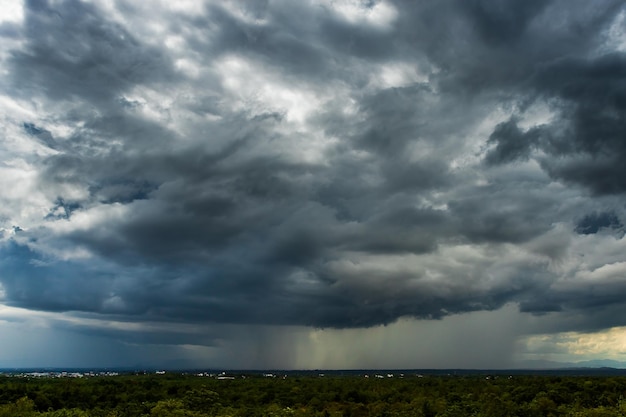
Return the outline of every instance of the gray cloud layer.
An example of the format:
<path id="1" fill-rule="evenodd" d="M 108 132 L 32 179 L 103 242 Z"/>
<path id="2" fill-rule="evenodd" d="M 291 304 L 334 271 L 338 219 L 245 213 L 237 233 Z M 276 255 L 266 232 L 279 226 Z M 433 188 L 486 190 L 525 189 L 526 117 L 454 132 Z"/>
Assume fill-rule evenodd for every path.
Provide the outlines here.
<path id="1" fill-rule="evenodd" d="M 623 310 L 624 265 L 623 242 L 626 142 L 626 55 L 620 26 L 626 12 L 622 1 L 536 1 L 346 2 L 343 15 L 326 2 L 208 3 L 195 12 L 147 10 L 134 3 L 115 2 L 116 12 L 76 0 L 53 2 L 32 0 L 25 2 L 23 25 L 3 23 L 2 38 L 21 40 L 4 58 L 4 94 L 32 112 L 14 112 L 2 123 L 15 140 L 2 145 L 6 163 L 20 158 L 34 175 L 29 192 L 38 195 L 39 214 L 22 214 L 32 202 L 25 196 L 7 198 L 1 221 L 4 229 L 0 278 L 6 303 L 31 309 L 85 312 L 138 321 L 301 325 L 344 328 L 390 323 L 401 317 L 439 318 L 456 313 L 497 309 L 512 301 L 529 313 Z M 595 312 L 578 328 L 599 328 L 624 322 Z M 27 143 L 37 152 L 24 152 L 10 144 Z"/>

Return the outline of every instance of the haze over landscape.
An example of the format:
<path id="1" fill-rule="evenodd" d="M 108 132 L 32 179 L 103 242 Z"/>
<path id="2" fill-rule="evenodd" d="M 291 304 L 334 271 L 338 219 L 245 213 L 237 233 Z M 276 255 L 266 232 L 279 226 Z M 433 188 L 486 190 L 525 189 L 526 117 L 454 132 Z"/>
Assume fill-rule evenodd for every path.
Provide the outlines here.
<path id="1" fill-rule="evenodd" d="M 626 362 L 626 18 L 626 5 L 620 0 L 446 0 L 438 1 L 344 0 L 172 1 L 92 0 L 0 0 L 0 367 L 137 367 L 270 369 L 425 368 L 506 368 L 607 359 Z"/>

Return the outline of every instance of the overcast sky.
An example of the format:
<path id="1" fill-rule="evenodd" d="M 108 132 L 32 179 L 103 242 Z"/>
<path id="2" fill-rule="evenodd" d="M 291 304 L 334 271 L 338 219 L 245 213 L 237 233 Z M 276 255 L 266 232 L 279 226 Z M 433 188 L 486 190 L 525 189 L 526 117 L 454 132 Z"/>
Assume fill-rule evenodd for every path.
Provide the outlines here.
<path id="1" fill-rule="evenodd" d="M 529 360 L 577 361 L 598 358 L 626 359 L 626 30 L 626 6 L 622 0 L 481 0 L 404 1 L 348 0 L 153 1 L 113 0 L 1 0 L 0 11 L 0 366 L 130 366 L 256 368 L 511 367 Z"/>

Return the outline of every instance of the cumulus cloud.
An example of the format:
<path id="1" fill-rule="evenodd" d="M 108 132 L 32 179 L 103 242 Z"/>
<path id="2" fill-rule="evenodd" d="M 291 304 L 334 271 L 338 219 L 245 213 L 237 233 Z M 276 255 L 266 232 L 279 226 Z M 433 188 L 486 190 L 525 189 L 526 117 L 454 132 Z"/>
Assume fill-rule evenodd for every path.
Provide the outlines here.
<path id="1" fill-rule="evenodd" d="M 582 1 L 485 2 L 481 1 L 415 2 L 392 1 L 230 2 L 155 3 L 150 9 L 132 2 L 99 2 L 28 0 L 0 25 L 3 74 L 0 123 L 3 129 L 0 210 L 0 286 L 4 305 L 139 323 L 184 323 L 192 327 L 185 335 L 160 326 L 147 340 L 212 345 L 214 338 L 188 335 L 207 326 L 305 326 L 297 328 L 368 328 L 407 319 L 441 319 L 450 315 L 496 310 L 513 305 L 537 318 L 559 315 L 564 321 L 551 331 L 598 329 L 623 325 L 615 311 L 621 311 L 624 206 L 625 54 L 617 28 L 625 13 L 623 2 L 606 0 L 592 6 Z M 107 336 L 131 341 L 131 332 L 108 331 Z"/>

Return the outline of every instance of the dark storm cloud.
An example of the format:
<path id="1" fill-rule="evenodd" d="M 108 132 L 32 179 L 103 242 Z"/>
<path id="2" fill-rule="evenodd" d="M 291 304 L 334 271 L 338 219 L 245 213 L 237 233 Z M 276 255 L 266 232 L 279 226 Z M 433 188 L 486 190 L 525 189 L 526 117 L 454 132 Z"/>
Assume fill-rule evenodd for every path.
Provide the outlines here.
<path id="1" fill-rule="evenodd" d="M 547 66 L 538 77 L 538 88 L 561 99 L 563 103 L 560 109 L 562 116 L 552 127 L 555 131 L 547 141 L 540 146 L 542 150 L 559 157 L 554 164 L 550 159 L 542 161 L 544 168 L 554 177 L 582 185 L 599 194 L 608 194 L 621 193 L 625 191 L 623 164 L 620 162 L 626 154 L 624 131 L 626 120 L 626 90 L 622 82 L 626 74 L 626 57 L 624 53 L 613 53 L 594 58 L 564 59 Z"/>
<path id="2" fill-rule="evenodd" d="M 546 320 L 537 331 L 546 333 L 571 331 L 588 332 L 594 332 L 606 329 L 623 326 L 623 322 L 621 318 L 626 311 L 622 300 L 619 296 L 625 290 L 623 282 L 604 282 L 600 284 L 590 285 L 581 283 L 577 288 L 560 289 L 556 291 L 547 291 L 535 300 L 528 300 L 520 303 L 520 311 L 530 313 Z"/>
<path id="3" fill-rule="evenodd" d="M 513 118 L 505 122 L 498 124 L 493 132 L 490 136 L 488 142 L 490 144 L 495 144 L 495 148 L 488 153 L 485 159 L 488 164 L 492 165 L 512 162 L 518 160 L 528 159 L 530 151 L 535 147 L 538 141 L 541 130 L 540 128 L 534 128 L 525 132 L 520 129 Z"/>
<path id="4" fill-rule="evenodd" d="M 624 187 L 621 159 L 625 156 L 624 147 L 625 96 L 623 82 L 625 71 L 625 52 L 602 52 L 600 47 L 612 22 L 612 17 L 619 13 L 621 5 L 617 2 L 603 2 L 601 7 L 594 10 L 588 19 L 584 20 L 573 11 L 535 17 L 538 23 L 551 18 L 564 20 L 564 24 L 553 29 L 539 30 L 517 36 L 510 50 L 521 54 L 516 57 L 502 56 L 503 62 L 497 65 L 496 71 L 508 75 L 507 81 L 517 89 L 520 99 L 543 100 L 549 103 L 556 115 L 552 122 L 526 130 L 520 129 L 514 118 L 497 126 L 491 135 L 489 142 L 497 146 L 485 157 L 488 164 L 511 162 L 515 160 L 526 159 L 533 150 L 540 150 L 550 155 L 540 160 L 543 168 L 554 178 L 583 186 L 598 194 L 623 193 Z M 513 69 L 512 65 L 520 65 L 525 70 L 520 72 Z M 538 41 L 537 36 L 545 36 L 543 43 Z M 545 2 L 541 2 L 541 9 L 545 7 Z M 555 37 L 546 42 L 548 36 Z"/>
<path id="5" fill-rule="evenodd" d="M 110 100 L 126 88 L 164 78 L 170 64 L 160 50 L 143 46 L 124 28 L 104 18 L 94 6 L 80 1 L 66 1 L 53 5 L 45 0 L 28 0 L 25 4 L 25 17 L 23 35 L 28 44 L 27 51 L 15 51 L 11 60 L 13 77 L 12 95 L 27 97 L 37 93 L 40 86 L 46 86 L 46 97 L 52 100 L 70 100 L 74 97 L 84 99 L 96 106 L 103 101 Z"/>
<path id="6" fill-rule="evenodd" d="M 576 288 L 563 288 L 550 263 L 568 257 L 570 240 L 622 227 L 625 144 L 624 51 L 603 52 L 609 28 L 622 8 L 620 2 L 601 2 L 590 12 L 586 3 L 494 1 L 393 2 L 393 17 L 378 16 L 375 2 L 342 14 L 331 7 L 301 3 L 207 4 L 192 16 L 173 13 L 161 29 L 176 39 L 149 39 L 150 19 L 159 20 L 158 12 L 138 20 L 139 4 L 121 8 L 137 26 L 121 24 L 95 5 L 77 1 L 26 2 L 22 47 L 11 52 L 7 64 L 11 95 L 38 102 L 46 110 L 39 119 L 20 120 L 20 133 L 48 148 L 37 161 L 36 183 L 49 203 L 40 222 L 17 234 L 3 249 L 0 278 L 9 304 L 35 309 L 84 312 L 146 322 L 270 324 L 347 328 L 390 323 L 403 316 L 436 319 L 452 314 L 497 309 L 512 301 L 528 312 L 582 311 L 621 303 L 603 290 L 580 301 L 588 282 L 582 280 Z M 212 337 L 155 334 L 145 340 L 183 340 L 211 344 Z M 543 105 L 553 116 L 534 124 L 531 112 Z M 608 198 L 616 209 L 612 212 L 602 208 Z M 571 236 L 559 236 L 561 223 Z M 167 42 L 183 42 L 181 47 L 166 47 Z M 620 281 L 605 288 L 622 289 Z"/>
<path id="7" fill-rule="evenodd" d="M 244 22 L 219 6 L 212 8 L 211 13 L 219 23 L 219 36 L 211 46 L 218 52 L 227 53 L 234 51 L 253 56 L 270 65 L 278 62 L 277 69 L 281 71 L 287 70 L 293 73 L 309 77 L 325 73 L 325 67 L 329 64 L 324 58 L 324 52 L 310 36 L 307 30 L 312 24 L 305 20 L 310 11 L 304 9 L 302 17 L 299 13 L 298 6 L 294 5 L 292 10 L 287 10 L 290 16 L 273 15 L 270 26 Z M 283 25 L 287 25 L 288 31 L 284 31 Z M 242 5 L 246 10 L 247 6 Z"/>
<path id="8" fill-rule="evenodd" d="M 356 139 L 358 145 L 371 152 L 381 156 L 390 157 L 398 156 L 404 152 L 407 145 L 413 143 L 418 142 L 420 137 L 427 135 L 432 132 L 429 107 L 429 98 L 433 98 L 433 93 L 429 88 L 418 84 L 414 86 L 386 89 L 373 95 L 364 97 L 360 102 L 361 110 L 367 117 L 364 130 Z"/>
<path id="9" fill-rule="evenodd" d="M 475 243 L 504 242 L 519 243 L 527 241 L 546 232 L 552 228 L 552 217 L 548 214 L 557 204 L 542 193 L 532 189 L 539 184 L 532 182 L 519 181 L 517 184 L 510 181 L 505 184 L 494 184 L 490 186 L 473 188 L 469 189 L 466 195 L 460 195 L 458 199 L 449 202 L 450 209 L 458 223 L 456 232 Z"/>
<path id="10" fill-rule="evenodd" d="M 101 302 L 100 296 L 110 277 L 102 271 L 94 270 L 90 271 L 75 265 L 43 259 L 35 253 L 25 247 L 13 243 L 3 250 L 2 271 L 1 278 L 7 297 L 11 304 L 32 308 L 54 311 L 81 310 L 91 310 Z M 89 273 L 90 279 L 82 279 Z"/>
<path id="11" fill-rule="evenodd" d="M 522 37 L 527 29 L 529 24 L 550 3 L 543 0 L 536 0 L 519 3 L 513 3 L 506 1 L 499 1 L 471 0 L 464 2 L 459 2 L 461 7 L 471 18 L 480 37 L 490 44 L 503 45 L 509 45 L 515 42 Z"/>

